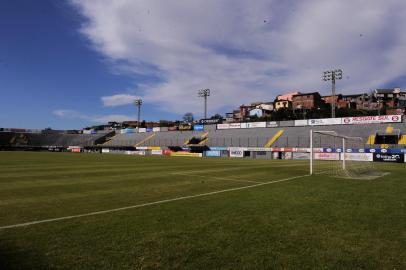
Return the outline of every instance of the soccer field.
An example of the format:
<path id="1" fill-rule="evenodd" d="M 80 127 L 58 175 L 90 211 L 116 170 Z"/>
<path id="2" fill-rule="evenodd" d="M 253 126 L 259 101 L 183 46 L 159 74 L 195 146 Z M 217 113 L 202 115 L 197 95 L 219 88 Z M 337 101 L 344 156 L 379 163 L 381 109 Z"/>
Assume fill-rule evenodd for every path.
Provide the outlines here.
<path id="1" fill-rule="evenodd" d="M 406 269 L 406 164 L 378 164 L 382 170 L 389 171 L 389 175 L 373 180 L 342 179 L 323 176 L 308 176 L 308 161 L 259 160 L 241 159 L 135 156 L 113 155 L 17 152 L 0 152 L 0 251 L 1 269 L 269 269 Z"/>

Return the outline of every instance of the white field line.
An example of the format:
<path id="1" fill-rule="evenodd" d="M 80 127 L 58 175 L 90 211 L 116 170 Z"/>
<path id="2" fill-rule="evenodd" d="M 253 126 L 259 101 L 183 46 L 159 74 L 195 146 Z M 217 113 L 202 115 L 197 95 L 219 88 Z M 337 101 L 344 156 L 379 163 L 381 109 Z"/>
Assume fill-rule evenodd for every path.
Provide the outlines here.
<path id="1" fill-rule="evenodd" d="M 154 205 L 162 204 L 177 201 L 207 196 L 229 192 L 247 189 L 265 185 L 292 180 L 305 177 L 310 175 L 301 175 L 299 176 L 285 178 L 277 180 L 240 187 L 221 190 L 193 195 L 177 197 L 177 198 L 168 199 L 152 202 L 135 205 L 117 208 L 106 210 L 92 212 L 81 214 L 49 219 L 40 220 L 23 223 L 3 226 L 0 227 L 0 230 L 7 229 L 30 226 L 43 223 L 47 223 L 85 217 L 105 214 L 115 212 L 138 208 Z"/>
<path id="2" fill-rule="evenodd" d="M 220 180 L 227 181 L 241 182 L 252 183 L 265 183 L 263 182 L 255 181 L 239 179 L 235 179 L 222 177 L 217 177 L 202 175 L 193 174 L 183 173 L 175 173 L 177 172 L 171 174 L 175 175 L 190 176 L 196 177 L 200 177 L 209 178 L 206 180 L 210 181 L 210 179 Z"/>

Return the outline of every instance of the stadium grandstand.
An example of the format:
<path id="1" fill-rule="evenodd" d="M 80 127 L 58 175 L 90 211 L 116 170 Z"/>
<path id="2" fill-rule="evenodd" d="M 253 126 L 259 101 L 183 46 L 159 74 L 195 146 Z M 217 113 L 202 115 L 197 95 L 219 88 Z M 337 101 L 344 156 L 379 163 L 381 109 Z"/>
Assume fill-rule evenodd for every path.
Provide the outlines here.
<path id="1" fill-rule="evenodd" d="M 299 120 L 271 122 L 231 123 L 208 125 L 190 125 L 190 130 L 176 130 L 163 127 L 133 129 L 131 128 L 100 131 L 82 131 L 78 132 L 66 131 L 32 131 L 21 129 L 3 129 L 0 133 L 0 149 L 17 150 L 53 150 L 64 151 L 71 147 L 77 147 L 86 150 L 110 152 L 109 150 L 121 151 L 132 150 L 140 150 L 143 155 L 146 150 L 156 149 L 165 150 L 169 149 L 175 152 L 195 152 L 204 154 L 204 152 L 219 148 L 223 151 L 230 150 L 227 148 L 247 148 L 243 151 L 250 152 L 261 151 L 280 152 L 280 148 L 309 148 L 310 130 L 320 131 L 327 130 L 350 136 L 362 138 L 364 148 L 406 148 L 406 122 L 398 115 L 388 116 L 352 117 L 343 118 Z"/>

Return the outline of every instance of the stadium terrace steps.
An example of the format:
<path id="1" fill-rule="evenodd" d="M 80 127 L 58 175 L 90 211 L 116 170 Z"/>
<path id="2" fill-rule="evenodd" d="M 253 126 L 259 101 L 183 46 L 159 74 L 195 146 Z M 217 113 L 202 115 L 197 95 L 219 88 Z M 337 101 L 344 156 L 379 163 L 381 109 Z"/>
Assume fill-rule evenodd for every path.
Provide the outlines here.
<path id="1" fill-rule="evenodd" d="M 104 144 L 102 145 L 104 146 L 117 147 L 127 147 L 136 145 L 138 143 L 146 138 L 152 134 L 148 133 L 125 133 L 123 134 L 117 134 L 116 136 L 112 137 L 109 141 Z"/>
<path id="2" fill-rule="evenodd" d="M 143 140 L 134 145 L 135 147 L 143 145 L 143 144 L 151 139 L 156 136 L 156 133 L 154 133 L 152 134 Z"/>

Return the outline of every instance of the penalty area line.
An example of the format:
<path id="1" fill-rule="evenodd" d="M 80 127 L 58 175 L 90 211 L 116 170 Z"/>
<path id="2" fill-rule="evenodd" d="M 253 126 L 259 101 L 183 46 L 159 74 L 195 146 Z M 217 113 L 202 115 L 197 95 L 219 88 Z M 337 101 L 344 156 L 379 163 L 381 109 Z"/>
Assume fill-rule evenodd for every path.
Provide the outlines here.
<path id="1" fill-rule="evenodd" d="M 1 225 L 0 230 L 9 229 L 14 228 L 25 227 L 38 224 L 47 223 L 66 220 L 84 217 L 94 216 L 99 215 L 116 212 L 144 207 L 149 206 L 162 204 L 177 201 L 195 198 L 207 196 L 229 192 L 241 190 L 272 184 L 296 179 L 305 177 L 310 175 L 301 175 L 298 176 L 280 179 L 267 182 L 260 183 L 246 186 L 227 189 L 199 194 L 179 197 L 170 199 L 160 200 L 158 201 L 129 206 L 112 209 L 98 211 L 87 213 L 56 218 L 46 219 L 17 224 L 2 226 Z"/>

